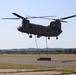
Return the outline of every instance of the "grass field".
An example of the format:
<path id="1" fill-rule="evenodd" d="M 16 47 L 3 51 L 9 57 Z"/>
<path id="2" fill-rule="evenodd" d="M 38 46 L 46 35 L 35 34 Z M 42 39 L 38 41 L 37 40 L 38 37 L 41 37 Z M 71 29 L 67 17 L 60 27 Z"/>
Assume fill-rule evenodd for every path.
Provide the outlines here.
<path id="1" fill-rule="evenodd" d="M 76 54 L 48 54 L 50 55 L 44 54 L 46 55 L 40 54 L 35 54 L 37 55 L 33 54 L 2 54 L 1 53 L 0 58 L 6 58 L 4 57 L 9 58 L 32 58 L 45 57 L 51 57 L 53 59 L 61 59 L 72 60 L 76 60 Z"/>
<path id="2" fill-rule="evenodd" d="M 30 65 L 24 64 L 20 64 L 6 63 L 0 63 L 0 69 L 27 69 L 27 72 L 30 68 L 30 71 L 60 71 L 64 74 L 69 73 L 76 73 L 76 67 L 72 68 L 71 67 L 69 68 L 65 67 L 67 68 L 61 67 L 50 67 L 35 65 Z M 76 55 L 74 54 L 56 54 L 44 55 L 40 55 L 26 54 L 28 55 L 22 54 L 2 54 L 1 56 L 0 54 L 0 58 L 30 58 L 34 59 L 32 58 L 45 57 L 51 57 L 53 59 L 61 59 L 72 60 L 76 60 Z"/>
<path id="3" fill-rule="evenodd" d="M 49 67 L 36 65 L 29 65 L 23 64 L 19 64 L 5 63 L 0 63 L 0 69 L 17 69 L 17 72 L 32 72 L 45 71 L 59 71 L 63 74 L 76 73 L 76 68 L 67 68 L 53 67 Z M 22 70 L 22 69 L 26 69 L 27 70 Z M 1 71 L 0 73 L 2 73 Z M 16 72 L 16 71 L 15 70 L 15 72 Z M 7 73 L 7 72 L 6 71 L 6 73 Z M 12 72 L 11 71 L 11 73 L 12 73 Z"/>

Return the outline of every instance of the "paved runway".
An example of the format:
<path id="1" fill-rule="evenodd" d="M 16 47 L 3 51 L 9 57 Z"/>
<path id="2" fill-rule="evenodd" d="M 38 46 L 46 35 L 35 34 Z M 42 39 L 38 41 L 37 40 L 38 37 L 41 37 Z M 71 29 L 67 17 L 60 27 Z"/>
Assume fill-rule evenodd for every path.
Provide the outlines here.
<path id="1" fill-rule="evenodd" d="M 76 67 L 76 60 L 59 60 L 55 59 L 57 60 L 53 59 L 50 61 L 37 61 L 37 59 L 35 58 L 27 58 L 29 59 L 25 58 L 0 58 L 0 62 L 14 63 L 22 64 L 26 64 L 39 65 L 47 66 L 52 67 Z"/>

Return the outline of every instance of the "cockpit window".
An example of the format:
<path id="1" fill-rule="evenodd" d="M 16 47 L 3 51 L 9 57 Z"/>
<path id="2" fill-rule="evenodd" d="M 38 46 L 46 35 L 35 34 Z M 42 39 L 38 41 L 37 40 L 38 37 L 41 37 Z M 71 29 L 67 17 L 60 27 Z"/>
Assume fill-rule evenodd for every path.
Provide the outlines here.
<path id="1" fill-rule="evenodd" d="M 21 27 L 23 25 L 22 22 L 19 26 Z"/>

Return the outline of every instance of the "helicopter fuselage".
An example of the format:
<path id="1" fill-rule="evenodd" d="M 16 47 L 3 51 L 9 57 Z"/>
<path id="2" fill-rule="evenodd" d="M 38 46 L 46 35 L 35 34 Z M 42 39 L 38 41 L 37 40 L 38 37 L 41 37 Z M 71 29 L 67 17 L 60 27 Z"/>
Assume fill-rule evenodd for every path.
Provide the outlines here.
<path id="1" fill-rule="evenodd" d="M 49 25 L 50 26 L 44 26 L 36 24 L 31 23 L 27 22 L 29 23 L 22 23 L 21 26 L 18 27 L 18 30 L 21 32 L 29 34 L 33 34 L 39 36 L 53 37 L 58 37 L 56 36 L 60 35 L 61 32 L 59 28 L 53 27 Z"/>
<path id="2" fill-rule="evenodd" d="M 58 19 L 51 19 L 47 17 L 52 17 L 50 16 L 42 16 L 36 17 L 32 16 L 26 17 L 26 18 L 16 13 L 11 13 L 14 15 L 18 17 L 19 18 L 2 18 L 5 19 L 22 19 L 21 27 L 20 25 L 17 29 L 21 32 L 25 33 L 30 34 L 30 39 L 32 36 L 32 34 L 37 35 L 37 37 L 44 36 L 49 38 L 52 37 L 56 37 L 57 40 L 58 38 L 58 36 L 62 33 L 61 26 L 61 22 L 67 23 L 68 22 L 63 20 L 71 18 L 76 17 L 76 15 L 72 15 L 72 16 L 65 17 Z M 53 20 L 54 21 L 50 22 L 51 23 L 47 26 L 40 25 L 36 24 L 30 23 L 28 19 L 33 19 L 34 18 L 40 18 L 49 20 Z"/>

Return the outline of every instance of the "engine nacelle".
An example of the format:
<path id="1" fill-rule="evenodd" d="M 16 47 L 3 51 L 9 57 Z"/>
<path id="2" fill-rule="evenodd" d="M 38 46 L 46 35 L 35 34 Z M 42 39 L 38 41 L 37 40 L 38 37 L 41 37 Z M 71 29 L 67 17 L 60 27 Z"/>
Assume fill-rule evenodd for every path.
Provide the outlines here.
<path id="1" fill-rule="evenodd" d="M 55 21 L 53 21 L 50 23 L 50 27 L 53 27 L 51 28 L 55 27 Z"/>
<path id="2" fill-rule="evenodd" d="M 53 20 L 50 24 L 50 27 L 55 28 L 61 29 L 61 23 L 59 19 L 54 21 Z"/>

